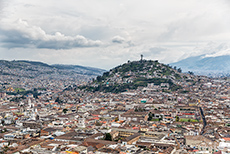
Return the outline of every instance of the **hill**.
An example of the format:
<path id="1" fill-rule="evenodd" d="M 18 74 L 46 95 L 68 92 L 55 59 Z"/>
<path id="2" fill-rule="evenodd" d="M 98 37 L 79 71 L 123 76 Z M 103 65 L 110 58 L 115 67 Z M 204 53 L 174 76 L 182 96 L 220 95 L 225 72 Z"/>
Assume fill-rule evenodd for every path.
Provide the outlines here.
<path id="1" fill-rule="evenodd" d="M 213 76 L 216 75 L 229 75 L 230 73 L 230 55 L 221 56 L 213 57 L 206 57 L 205 55 L 201 55 L 201 56 L 190 57 L 175 63 L 169 64 L 171 65 L 182 68 L 182 70 L 187 71 L 191 71 L 195 73 L 196 74 Z"/>
<path id="2" fill-rule="evenodd" d="M 126 91 L 132 89 L 136 89 L 139 87 L 146 87 L 153 84 L 157 86 L 164 87 L 166 88 L 162 88 L 163 92 L 164 90 L 169 92 L 171 91 L 175 91 L 181 88 L 181 86 L 177 84 L 177 81 L 183 80 L 188 77 L 185 76 L 187 75 L 181 73 L 181 69 L 176 70 L 167 65 L 157 62 L 159 61 L 146 60 L 142 60 L 138 61 L 128 62 L 122 65 L 120 65 L 106 72 L 101 76 L 97 76 L 97 78 L 91 83 L 85 86 L 80 87 L 78 88 L 85 89 L 91 91 L 99 91 L 117 93 Z"/>
<path id="3" fill-rule="evenodd" d="M 58 69 L 70 70 L 74 70 L 78 72 L 79 74 L 90 75 L 100 75 L 107 70 L 91 67 L 89 67 L 77 65 L 68 65 L 54 64 L 55 65 L 50 65 Z"/>
<path id="4" fill-rule="evenodd" d="M 36 78 L 42 76 L 51 77 L 53 78 L 57 77 L 61 77 L 60 78 L 64 76 L 67 77 L 78 77 L 79 75 L 84 76 L 88 78 L 94 77 L 102 74 L 106 70 L 95 68 L 82 66 L 76 65 L 49 65 L 45 63 L 42 62 L 32 61 L 21 60 L 15 61 L 0 60 L 0 75 L 4 75 L 30 78 Z"/>

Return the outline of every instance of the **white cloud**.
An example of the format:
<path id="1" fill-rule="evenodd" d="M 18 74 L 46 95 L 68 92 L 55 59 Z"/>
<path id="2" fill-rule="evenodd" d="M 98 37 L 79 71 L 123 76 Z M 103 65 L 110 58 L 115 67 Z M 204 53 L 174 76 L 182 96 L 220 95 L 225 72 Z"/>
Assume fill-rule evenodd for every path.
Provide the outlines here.
<path id="1" fill-rule="evenodd" d="M 208 54 L 203 57 L 216 57 L 221 56 L 230 55 L 230 49 L 226 49 L 228 50 L 224 50 L 213 54 Z"/>
<path id="2" fill-rule="evenodd" d="M 206 53 L 204 56 L 205 57 L 216 57 L 221 56 L 230 55 L 230 45 L 226 43 L 222 43 L 220 44 L 212 42 L 207 45 L 211 46 L 209 48 L 205 48 L 211 50 L 211 51 Z"/>
<path id="3" fill-rule="evenodd" d="M 28 47 L 33 46 L 37 48 L 61 49 L 69 49 L 79 47 L 93 47 L 102 45 L 102 41 L 96 40 L 96 41 L 88 39 L 83 36 L 79 35 L 73 36 L 66 36 L 59 32 L 54 33 L 56 34 L 47 34 L 44 30 L 39 27 L 35 26 L 30 26 L 27 22 L 20 19 L 13 24 L 10 24 L 7 26 L 4 25 L 0 30 L 0 34 L 2 34 L 2 41 L 4 46 L 9 48 L 18 47 Z"/>

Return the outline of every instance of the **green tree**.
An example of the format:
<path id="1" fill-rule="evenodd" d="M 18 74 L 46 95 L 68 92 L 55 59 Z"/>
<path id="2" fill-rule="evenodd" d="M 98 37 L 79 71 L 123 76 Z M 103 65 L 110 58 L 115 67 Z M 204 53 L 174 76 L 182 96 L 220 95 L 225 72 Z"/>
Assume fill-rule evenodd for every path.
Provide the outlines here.
<path id="1" fill-rule="evenodd" d="M 112 137 L 110 133 L 106 133 L 105 138 L 105 140 L 112 141 Z"/>
<path id="2" fill-rule="evenodd" d="M 179 122 L 179 118 L 180 117 L 176 116 L 176 122 Z"/>
<path id="3" fill-rule="evenodd" d="M 177 71 L 180 73 L 182 72 L 182 69 L 180 68 L 179 67 Z"/>
<path id="4" fill-rule="evenodd" d="M 68 110 L 69 109 L 64 108 L 66 109 L 63 109 L 63 113 L 65 113 L 66 114 Z"/>
<path id="5" fill-rule="evenodd" d="M 151 121 L 152 120 L 152 116 L 153 117 L 151 112 L 149 112 L 148 117 L 148 121 Z"/>

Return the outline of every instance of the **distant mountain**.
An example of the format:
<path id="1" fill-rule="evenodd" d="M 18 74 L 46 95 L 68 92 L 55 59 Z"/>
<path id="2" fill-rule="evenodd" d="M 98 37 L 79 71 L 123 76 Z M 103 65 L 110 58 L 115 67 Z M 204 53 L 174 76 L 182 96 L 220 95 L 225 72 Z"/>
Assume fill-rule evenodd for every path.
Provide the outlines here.
<path id="1" fill-rule="evenodd" d="M 139 87 L 147 87 L 148 85 L 163 86 L 162 91 L 166 90 L 166 91 L 170 92 L 171 91 L 175 91 L 181 88 L 181 86 L 177 84 L 178 82 L 176 81 L 180 81 L 187 80 L 189 77 L 186 76 L 186 74 L 180 73 L 182 71 L 180 69 L 176 70 L 167 65 L 157 62 L 159 61 L 145 60 L 139 60 L 141 61 L 136 61 L 128 62 L 122 65 L 120 65 L 114 68 L 107 72 L 104 72 L 102 76 L 98 76 L 94 82 L 88 84 L 88 85 L 80 87 L 81 89 L 85 89 L 91 91 L 97 91 L 110 92 L 117 93 L 126 91 L 132 89 L 136 89 Z M 165 87 L 169 87 L 167 88 L 165 89 Z"/>
<path id="2" fill-rule="evenodd" d="M 103 75 L 101 74 L 106 71 L 106 70 L 95 68 L 82 66 L 76 65 L 57 65 L 59 64 L 53 65 L 49 65 L 45 63 L 41 62 L 34 61 L 20 60 L 9 61 L 5 60 L 0 60 L 0 75 L 5 75 L 23 77 L 34 78 L 38 77 L 42 75 L 45 76 L 56 77 L 60 77 L 64 75 L 65 77 L 69 76 L 70 77 L 76 77 L 79 75 L 87 77 L 95 77 L 99 75 Z"/>
<path id="3" fill-rule="evenodd" d="M 170 65 L 175 66 L 178 68 L 180 68 L 184 71 L 183 72 L 191 71 L 195 73 L 196 74 L 209 75 L 214 76 L 212 75 L 217 75 L 218 77 L 218 74 L 227 75 L 230 73 L 230 55 L 221 56 L 213 57 L 205 57 L 205 55 L 201 55 L 201 56 L 190 57 L 182 60 L 175 63 L 171 63 Z"/>
<path id="4" fill-rule="evenodd" d="M 77 65 L 67 65 L 59 64 L 55 64 L 50 66 L 57 68 L 58 69 L 63 69 L 72 70 L 70 69 L 74 70 L 78 70 L 79 73 L 95 75 L 99 75 L 104 74 L 102 73 L 106 71 L 107 70 L 91 67 L 89 67 Z"/>

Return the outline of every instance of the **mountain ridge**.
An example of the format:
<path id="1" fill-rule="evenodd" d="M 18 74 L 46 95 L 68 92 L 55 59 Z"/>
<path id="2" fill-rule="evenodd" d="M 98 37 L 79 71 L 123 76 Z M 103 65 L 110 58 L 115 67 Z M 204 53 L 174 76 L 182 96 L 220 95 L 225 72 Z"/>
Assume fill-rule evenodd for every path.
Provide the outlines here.
<path id="1" fill-rule="evenodd" d="M 171 65 L 182 68 L 183 71 L 188 72 L 186 71 L 191 71 L 197 74 L 203 75 L 214 74 L 218 74 L 218 73 L 222 74 L 226 74 L 226 75 L 230 73 L 230 55 L 225 55 L 213 57 L 208 57 L 205 55 L 201 55 L 199 56 L 189 57 L 187 58 L 174 63 L 169 64 Z"/>
<path id="2" fill-rule="evenodd" d="M 102 73 L 106 71 L 106 70 L 101 69 L 92 67 L 89 67 L 77 65 L 70 65 L 58 64 L 50 65 L 43 62 L 36 61 L 20 60 L 6 61 L 8 60 L 0 60 L 0 69 L 1 67 L 0 75 L 16 75 L 20 76 L 20 74 L 19 73 L 15 74 L 16 69 L 17 70 L 24 71 L 22 74 L 28 74 L 23 76 L 28 77 L 35 77 L 38 75 L 45 74 L 45 73 L 50 74 L 61 73 L 59 74 L 71 75 L 71 73 L 82 75 L 95 76 L 101 75 Z M 32 72 L 35 75 L 31 75 Z"/>

